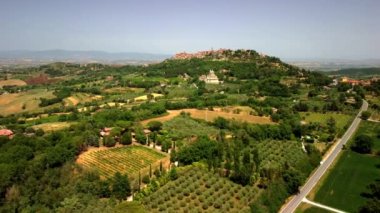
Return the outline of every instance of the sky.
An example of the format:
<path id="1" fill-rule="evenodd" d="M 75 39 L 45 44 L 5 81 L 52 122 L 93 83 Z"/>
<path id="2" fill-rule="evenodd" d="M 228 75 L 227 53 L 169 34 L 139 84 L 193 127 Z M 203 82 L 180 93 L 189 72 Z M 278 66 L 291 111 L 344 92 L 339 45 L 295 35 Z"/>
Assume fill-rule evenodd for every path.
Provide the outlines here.
<path id="1" fill-rule="evenodd" d="M 43 50 L 54 49 L 77 50 L 98 50 L 112 52 L 137 52 L 171 54 L 184 51 L 191 52 L 202 50 L 225 48 L 238 49 L 253 49 L 261 53 L 289 59 L 380 59 L 380 0 L 374 0 L 228 0 L 63 0 L 0 0 L 0 50 Z"/>

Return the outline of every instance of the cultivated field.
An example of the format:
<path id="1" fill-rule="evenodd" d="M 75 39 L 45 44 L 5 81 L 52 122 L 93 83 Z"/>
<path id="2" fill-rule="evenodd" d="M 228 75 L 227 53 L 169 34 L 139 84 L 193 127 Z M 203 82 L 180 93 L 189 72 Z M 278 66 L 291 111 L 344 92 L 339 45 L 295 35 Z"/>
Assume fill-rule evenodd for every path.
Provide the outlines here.
<path id="1" fill-rule="evenodd" d="M 217 134 L 218 130 L 206 124 L 192 119 L 186 116 L 178 116 L 164 123 L 163 128 L 163 130 L 167 132 L 173 137 L 181 139 L 184 138 L 190 138 L 194 136 L 205 135 L 211 136 L 215 136 Z"/>
<path id="2" fill-rule="evenodd" d="M 35 90 L 30 90 L 26 92 L 15 93 L 11 94 L 6 94 L 0 95 L 0 114 L 3 115 L 10 115 L 8 114 L 18 113 L 26 111 L 31 111 L 39 109 L 40 98 L 51 98 L 55 97 L 52 93 L 52 91 L 48 91 L 45 89 L 33 89 Z"/>
<path id="3" fill-rule="evenodd" d="M 28 84 L 26 82 L 19 79 L 10 79 L 8 80 L 0 80 L 0 88 L 2 88 L 4 86 L 23 86 Z"/>
<path id="4" fill-rule="evenodd" d="M 281 167 L 287 163 L 293 166 L 303 162 L 303 161 L 307 161 L 307 154 L 302 150 L 302 146 L 300 142 L 296 141 L 264 141 L 256 144 L 256 148 L 257 148 L 260 154 L 259 155 L 261 159 L 260 167 L 267 168 L 277 168 Z"/>
<path id="5" fill-rule="evenodd" d="M 178 115 L 182 112 L 190 113 L 190 116 L 197 119 L 202 119 L 208 121 L 213 121 L 218 117 L 222 117 L 228 119 L 237 120 L 243 122 L 262 124 L 274 124 L 269 117 L 257 116 L 251 115 L 245 111 L 247 109 L 241 109 L 239 114 L 236 112 L 240 110 L 235 111 L 230 109 L 227 107 L 225 108 L 215 108 L 213 111 L 209 110 L 190 109 L 174 110 L 168 110 L 169 114 L 164 116 L 150 119 L 142 121 L 142 124 L 145 125 L 151 121 L 155 120 L 157 121 L 164 122 L 169 120 Z M 240 109 L 235 107 L 234 109 Z"/>
<path id="6" fill-rule="evenodd" d="M 80 155 L 77 160 L 77 163 L 81 165 L 86 169 L 98 171 L 102 177 L 109 177 L 113 176 L 115 172 L 126 173 L 129 175 L 135 174 L 139 172 L 140 170 L 148 168 L 151 163 L 152 167 L 158 163 L 167 156 L 149 148 L 141 146 L 129 146 L 127 147 L 103 148 L 99 148 L 88 151 Z"/>
<path id="7" fill-rule="evenodd" d="M 76 93 L 71 96 L 67 98 L 64 99 L 65 106 L 75 106 L 81 103 L 83 103 L 90 102 L 94 100 L 98 100 L 102 98 L 103 97 L 99 95 L 95 96 L 89 94 L 83 93 Z"/>
<path id="8" fill-rule="evenodd" d="M 323 124 L 321 125 L 325 125 L 330 117 L 332 117 L 335 119 L 337 128 L 342 129 L 349 123 L 353 117 L 353 116 L 345 114 L 331 113 L 324 113 L 304 112 L 300 112 L 301 117 L 305 119 L 303 120 L 309 123 L 310 122 L 317 122 Z"/>
<path id="9" fill-rule="evenodd" d="M 129 92 L 136 93 L 140 93 L 144 92 L 144 89 L 143 88 L 139 88 L 125 87 L 111 87 L 113 88 L 105 89 L 104 92 L 109 93 L 124 93 Z"/>
<path id="10" fill-rule="evenodd" d="M 32 126 L 32 128 L 38 130 L 36 129 L 41 129 L 45 131 L 46 132 L 48 132 L 60 130 L 70 127 L 73 123 L 73 122 L 52 122 L 48 123 L 45 123 Z"/>
<path id="11" fill-rule="evenodd" d="M 248 186 L 244 187 L 229 180 L 229 179 L 220 177 L 204 168 L 197 166 L 190 166 L 179 171 L 179 178 L 174 181 L 168 183 L 147 197 L 143 198 L 142 202 L 148 210 L 150 212 L 157 212 L 161 211 L 170 212 L 186 212 L 190 210 L 197 212 L 250 212 L 249 204 L 255 199 L 259 191 L 256 187 Z"/>
<path id="12" fill-rule="evenodd" d="M 142 96 L 141 96 L 134 98 L 134 101 L 144 101 L 148 100 L 148 95 L 144 95 Z M 158 98 L 163 96 L 162 94 L 154 93 L 150 94 L 155 98 Z"/>
<path id="13" fill-rule="evenodd" d="M 366 199 L 360 195 L 364 192 L 367 192 L 367 185 L 373 182 L 380 177 L 380 170 L 377 165 L 380 165 L 380 158 L 372 155 L 359 154 L 350 150 L 347 150 L 342 153 L 334 167 L 325 175 L 319 185 L 317 185 L 315 192 L 311 193 L 311 198 L 317 202 L 349 212 L 357 212 L 359 207 L 365 204 Z M 357 133 L 363 133 L 371 135 L 375 138 L 375 134 L 377 134 L 380 128 L 380 123 L 368 122 L 361 122 Z M 375 140 L 375 149 L 380 150 L 380 138 Z"/>

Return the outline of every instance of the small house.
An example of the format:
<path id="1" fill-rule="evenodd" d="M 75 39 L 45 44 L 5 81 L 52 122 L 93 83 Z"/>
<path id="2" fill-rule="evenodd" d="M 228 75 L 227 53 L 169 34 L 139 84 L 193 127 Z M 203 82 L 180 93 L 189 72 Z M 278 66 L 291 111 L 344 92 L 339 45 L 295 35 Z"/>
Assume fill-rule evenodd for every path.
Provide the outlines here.
<path id="1" fill-rule="evenodd" d="M 14 135 L 13 131 L 12 131 L 8 129 L 0 129 L 0 136 L 4 136 L 10 138 L 8 139 L 12 139 Z"/>
<path id="2" fill-rule="evenodd" d="M 106 127 L 100 130 L 100 134 L 102 137 L 107 136 L 109 136 L 112 129 L 113 128 L 108 128 Z"/>

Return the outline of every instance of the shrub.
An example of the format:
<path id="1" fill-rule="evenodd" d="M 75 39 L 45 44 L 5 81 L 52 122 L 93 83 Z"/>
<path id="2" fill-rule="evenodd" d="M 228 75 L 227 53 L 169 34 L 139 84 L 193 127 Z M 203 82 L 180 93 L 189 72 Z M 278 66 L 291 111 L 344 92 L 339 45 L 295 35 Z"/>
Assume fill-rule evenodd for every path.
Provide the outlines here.
<path id="1" fill-rule="evenodd" d="M 200 189 L 198 189 L 195 191 L 196 195 L 201 195 L 202 194 L 202 190 Z"/>
<path id="2" fill-rule="evenodd" d="M 104 146 L 108 147 L 112 147 L 116 145 L 116 142 L 114 138 L 109 136 L 105 136 L 107 137 L 104 137 Z"/>
<path id="3" fill-rule="evenodd" d="M 217 209 L 221 208 L 222 205 L 221 201 L 216 201 L 218 202 L 215 202 L 213 206 L 215 206 L 213 207 Z"/>
<path id="4" fill-rule="evenodd" d="M 125 145 L 129 145 L 132 144 L 132 138 L 131 133 L 132 132 L 128 131 L 124 133 L 121 138 L 121 144 Z"/>
<path id="5" fill-rule="evenodd" d="M 181 194 L 180 194 L 176 197 L 180 200 L 182 200 L 184 196 Z"/>
<path id="6" fill-rule="evenodd" d="M 191 196 L 190 196 L 193 201 L 197 196 L 196 195 L 196 194 L 191 194 Z"/>
<path id="7" fill-rule="evenodd" d="M 178 174 L 175 167 L 174 167 L 170 170 L 169 175 L 170 180 L 172 180 L 172 181 L 177 179 L 178 178 Z"/>
<path id="8" fill-rule="evenodd" d="M 361 114 L 361 118 L 364 120 L 368 120 L 370 118 L 371 114 L 369 111 L 363 111 Z"/>
<path id="9" fill-rule="evenodd" d="M 142 179 L 142 181 L 145 185 L 146 184 L 150 183 L 150 179 L 149 175 L 145 175 Z"/>
<path id="10" fill-rule="evenodd" d="M 162 198 L 157 201 L 159 205 L 161 205 L 165 202 L 164 201 Z"/>
<path id="11" fill-rule="evenodd" d="M 208 204 L 204 203 L 202 206 L 202 207 L 204 210 L 208 209 Z"/>
<path id="12" fill-rule="evenodd" d="M 189 196 L 190 194 L 190 190 L 189 189 L 185 189 L 183 193 L 185 196 Z"/>
<path id="13" fill-rule="evenodd" d="M 165 211 L 166 210 L 166 206 L 162 205 L 159 207 L 159 211 Z"/>
<path id="14" fill-rule="evenodd" d="M 371 153 L 372 149 L 374 144 L 372 138 L 368 135 L 362 134 L 355 137 L 354 144 L 351 146 L 352 150 L 356 151 L 356 152 L 364 154 L 369 153 Z"/>

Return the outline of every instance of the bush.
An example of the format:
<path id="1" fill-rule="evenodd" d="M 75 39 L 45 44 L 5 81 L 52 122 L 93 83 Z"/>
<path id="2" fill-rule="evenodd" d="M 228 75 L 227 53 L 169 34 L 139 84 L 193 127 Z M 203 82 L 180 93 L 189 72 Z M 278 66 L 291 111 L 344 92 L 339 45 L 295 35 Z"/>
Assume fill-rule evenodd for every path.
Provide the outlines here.
<path id="1" fill-rule="evenodd" d="M 132 144 L 132 138 L 131 133 L 132 132 L 128 131 L 124 133 L 121 138 L 121 144 L 125 145 L 129 145 Z"/>
<path id="2" fill-rule="evenodd" d="M 370 118 L 371 114 L 369 111 L 363 111 L 361 114 L 361 118 L 364 120 L 368 120 Z"/>
<path id="3" fill-rule="evenodd" d="M 354 143 L 351 147 L 352 150 L 357 152 L 360 153 L 364 154 L 371 153 L 373 146 L 374 145 L 373 140 L 369 135 L 362 134 L 355 137 Z"/>
<path id="4" fill-rule="evenodd" d="M 109 136 L 105 136 L 107 137 L 104 137 L 104 146 L 108 147 L 112 147 L 116 145 L 116 142 L 114 138 Z"/>
<path id="5" fill-rule="evenodd" d="M 185 197 L 181 194 L 180 194 L 177 196 L 178 200 L 181 200 Z"/>
<path id="6" fill-rule="evenodd" d="M 146 184 L 150 183 L 150 179 L 149 175 L 145 175 L 142 179 L 142 181 L 145 185 Z"/>
<path id="7" fill-rule="evenodd" d="M 178 174 L 175 167 L 174 167 L 170 170 L 169 175 L 170 180 L 172 180 L 172 181 L 177 179 L 178 178 Z"/>
<path id="8" fill-rule="evenodd" d="M 207 205 L 206 203 L 202 205 L 202 207 L 204 210 L 208 209 L 208 203 Z"/>
<path id="9" fill-rule="evenodd" d="M 185 197 L 186 196 L 189 196 L 190 194 L 190 190 L 189 189 L 185 189 L 183 193 Z"/>
<path id="10" fill-rule="evenodd" d="M 221 201 L 216 201 L 218 202 L 215 202 L 213 206 L 215 206 L 213 207 L 217 209 L 221 208 L 222 205 Z"/>

